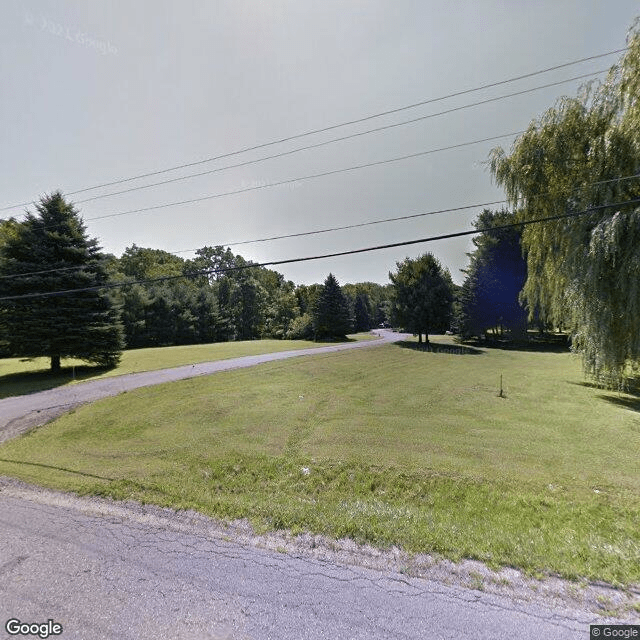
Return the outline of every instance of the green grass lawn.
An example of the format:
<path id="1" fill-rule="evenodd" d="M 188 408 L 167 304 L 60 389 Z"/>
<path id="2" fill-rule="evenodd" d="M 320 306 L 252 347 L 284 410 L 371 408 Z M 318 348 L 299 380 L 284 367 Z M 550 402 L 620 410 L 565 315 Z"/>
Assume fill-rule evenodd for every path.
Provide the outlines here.
<path id="1" fill-rule="evenodd" d="M 481 348 L 467 353 L 437 337 L 441 353 L 425 352 L 397 345 L 303 358 L 142 389 L 94 403 L 0 447 L 0 472 L 45 486 L 185 508 L 224 518 L 248 518 L 259 528 L 306 530 L 337 537 L 347 536 L 381 546 L 397 545 L 411 552 L 431 552 L 455 559 L 476 558 L 494 567 L 515 566 L 535 575 L 547 573 L 627 585 L 640 583 L 640 404 L 636 396 L 612 394 L 584 384 L 579 361 L 567 353 L 545 353 Z M 506 398 L 497 397 L 502 373 Z"/>
<path id="2" fill-rule="evenodd" d="M 268 353 L 324 346 L 331 343 L 300 340 L 278 340 L 266 339 L 261 340 L 215 343 L 211 344 L 137 349 L 124 351 L 121 361 L 117 367 L 107 370 L 88 365 L 83 361 L 70 358 L 62 359 L 62 371 L 57 375 L 50 375 L 49 370 L 49 358 L 36 358 L 29 360 L 14 358 L 0 359 L 0 398 L 19 395 L 56 387 L 79 381 L 180 366 L 190 364 Z M 348 336 L 350 340 L 365 340 L 376 339 L 376 336 L 369 333 L 361 333 Z"/>

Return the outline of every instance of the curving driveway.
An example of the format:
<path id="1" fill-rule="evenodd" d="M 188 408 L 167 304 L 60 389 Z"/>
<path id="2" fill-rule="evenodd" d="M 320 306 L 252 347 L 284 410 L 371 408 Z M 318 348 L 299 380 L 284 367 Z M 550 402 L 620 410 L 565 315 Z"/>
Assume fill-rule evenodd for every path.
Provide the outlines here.
<path id="1" fill-rule="evenodd" d="M 29 429 L 43 424 L 76 406 L 138 388 L 241 368 L 254 366 L 263 363 L 308 355 L 314 355 L 352 349 L 369 348 L 391 343 L 404 339 L 409 335 L 383 330 L 374 330 L 380 339 L 338 344 L 334 345 L 249 356 L 183 366 L 173 368 L 130 374 L 84 382 L 25 395 L 0 400 L 0 443 L 12 438 Z"/>

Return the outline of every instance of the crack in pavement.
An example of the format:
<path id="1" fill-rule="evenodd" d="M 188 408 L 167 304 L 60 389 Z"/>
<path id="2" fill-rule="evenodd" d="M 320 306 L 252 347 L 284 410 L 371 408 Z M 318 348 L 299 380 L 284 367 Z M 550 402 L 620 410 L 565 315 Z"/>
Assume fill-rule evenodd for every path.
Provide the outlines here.
<path id="1" fill-rule="evenodd" d="M 297 550 L 294 556 L 259 547 L 266 539 L 248 535 L 248 530 L 234 542 L 223 539 L 233 529 L 200 515 L 149 506 L 75 497 L 57 492 L 37 490 L 11 480 L 0 482 L 0 503 L 3 507 L 0 529 L 21 532 L 0 537 L 0 557 L 25 557 L 25 549 L 14 541 L 29 540 L 37 553 L 20 564 L 21 571 L 37 569 L 37 575 L 51 577 L 57 562 L 72 563 L 56 575 L 65 576 L 65 588 L 74 589 L 74 583 L 89 584 L 94 591 L 106 590 L 104 601 L 113 611 L 127 608 L 133 599 L 150 611 L 165 611 L 158 625 L 143 611 L 144 623 L 156 629 L 167 624 L 167 603 L 178 611 L 178 618 L 185 615 L 185 602 L 197 609 L 191 622 L 202 627 L 204 620 L 212 620 L 248 638 L 321 638 L 321 629 L 336 628 L 335 638 L 380 638 L 423 637 L 424 628 L 447 629 L 442 637 L 453 638 L 464 631 L 465 638 L 504 638 L 509 628 L 519 638 L 561 637 L 582 638 L 589 623 L 606 621 L 580 609 L 559 610 L 536 603 L 517 603 L 506 597 L 443 584 L 427 578 L 404 576 L 390 567 L 383 570 L 323 559 Z M 78 625 L 86 624 L 66 606 L 63 611 Z M 102 625 L 103 637 L 116 638 L 116 630 Z M 52 558 L 44 558 L 52 546 L 57 551 Z M 226 611 L 224 620 L 212 611 Z"/>

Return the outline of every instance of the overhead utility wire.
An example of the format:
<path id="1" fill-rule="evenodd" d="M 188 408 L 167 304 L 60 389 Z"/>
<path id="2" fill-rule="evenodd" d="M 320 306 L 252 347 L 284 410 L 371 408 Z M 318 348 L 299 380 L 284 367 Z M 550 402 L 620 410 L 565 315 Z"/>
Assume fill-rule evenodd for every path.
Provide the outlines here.
<path id="1" fill-rule="evenodd" d="M 347 225 L 287 234 L 242 241 L 217 243 L 218 246 L 224 246 L 228 247 L 276 240 L 315 235 L 391 222 L 413 219 L 439 214 L 491 206 L 501 204 L 506 204 L 508 200 L 493 201 L 430 211 L 389 218 L 368 221 Z M 0 279 L 36 275 L 61 271 L 86 269 L 88 265 L 80 265 L 72 267 L 68 267 L 0 276 Z M 609 179 L 586 184 L 581 187 L 584 188 L 614 182 L 620 182 L 640 178 L 640 174 L 632 175 Z M 178 251 L 168 252 L 174 254 L 192 252 L 198 249 L 186 249 Z M 547 193 L 537 194 L 536 199 L 546 197 Z"/>
<path id="2" fill-rule="evenodd" d="M 124 216 L 193 203 L 230 196 L 253 191 L 270 188 L 342 173 L 377 166 L 383 165 L 455 149 L 509 137 L 513 137 L 522 134 L 524 130 L 509 133 L 428 150 L 402 156 L 331 170 L 270 183 L 257 185 L 235 190 L 213 194 L 192 199 L 162 204 L 110 214 L 85 218 L 86 222 Z M 54 228 L 61 225 L 53 224 L 51 225 L 43 225 L 44 228 Z"/>
<path id="3" fill-rule="evenodd" d="M 275 187 L 302 181 L 315 179 L 328 176 L 402 161 L 436 153 L 508 137 L 512 137 L 522 134 L 524 130 L 519 131 L 448 146 L 385 159 L 317 173 L 250 187 L 218 193 L 182 201 L 161 204 L 117 213 L 91 217 L 86 221 L 116 217 L 187 204 L 234 195 L 242 193 Z"/>
<path id="4" fill-rule="evenodd" d="M 219 246 L 228 246 L 226 247 L 297 237 L 315 235 L 390 222 L 412 219 L 427 216 L 488 206 L 504 203 L 507 200 L 501 200 L 431 211 L 390 218 L 371 221 L 342 226 L 289 234 L 258 239 L 241 241 L 232 243 L 219 243 Z M 15 274 L 0 275 L 0 279 L 16 278 L 55 272 L 86 269 L 89 265 L 77 265 L 70 267 L 61 267 L 61 268 L 27 272 Z M 195 249 L 188 249 L 174 252 L 167 252 L 174 254 L 195 251 Z"/>
<path id="5" fill-rule="evenodd" d="M 507 137 L 517 136 L 525 132 L 525 129 L 512 133 L 489 137 L 477 140 L 406 155 L 398 157 L 310 175 L 271 183 L 263 184 L 182 201 L 173 202 L 121 212 L 88 218 L 86 220 L 97 220 L 123 216 L 176 206 L 204 201 L 277 186 L 308 180 L 379 165 L 401 161 L 448 150 L 459 148 Z M 598 71 L 558 82 L 471 104 L 416 119 L 412 122 L 478 105 L 529 92 L 539 89 L 599 74 L 604 71 Z M 270 158 L 284 156 L 302 149 L 292 151 L 224 167 L 199 174 L 211 173 L 263 161 Z M 75 204 L 80 204 L 96 199 L 127 192 L 123 191 L 78 201 Z M 183 179 L 179 178 L 171 180 L 135 188 L 126 191 L 131 191 L 150 186 L 155 186 Z M 312 148 L 333 142 L 329 141 L 304 148 Z M 388 128 L 407 123 L 398 123 L 380 129 Z"/>
<path id="6" fill-rule="evenodd" d="M 410 124 L 470 108 L 533 92 L 539 90 L 594 76 L 606 72 L 606 70 L 601 70 L 563 80 L 468 104 L 393 124 L 387 125 L 313 144 L 259 158 L 221 167 L 206 171 L 130 188 L 123 190 L 79 200 L 74 204 L 80 204 L 117 195 L 177 182 L 254 164 L 286 156 L 357 137 Z M 446 150 L 469 144 L 473 144 L 511 135 L 518 135 L 524 132 L 520 131 L 515 133 L 481 140 L 443 148 L 436 151 Z M 224 195 L 230 195 L 247 191 L 269 187 L 274 185 L 260 185 L 229 193 Z M 71 192 L 66 195 L 71 195 L 77 192 Z M 140 212 L 137 209 L 134 213 Z M 275 183 L 279 185 L 283 183 Z"/>
<path id="7" fill-rule="evenodd" d="M 230 247 L 290 238 L 306 236 L 370 226 L 378 224 L 412 219 L 444 213 L 448 213 L 459 211 L 502 204 L 507 204 L 508 200 L 504 200 L 493 201 L 444 209 L 435 210 L 395 217 L 375 220 L 341 226 L 309 231 L 234 242 L 220 243 L 220 245 Z M 624 181 L 640 177 L 638 174 L 622 177 L 590 183 L 583 185 L 583 188 L 614 182 Z M 194 249 L 176 251 L 171 253 L 184 253 L 196 250 Z M 549 195 L 544 193 L 536 195 L 536 199 Z"/>
<path id="8" fill-rule="evenodd" d="M 411 124 L 474 107 L 533 92 L 539 90 L 555 86 L 605 73 L 605 69 L 523 90 L 475 102 L 403 121 L 374 128 L 309 145 L 247 161 L 196 173 L 129 188 L 76 201 L 76 205 L 83 203 L 163 185 L 221 172 L 231 169 L 247 166 L 317 148 L 362 136 Z"/>
<path id="9" fill-rule="evenodd" d="M 640 203 L 640 198 L 592 207 L 582 211 L 555 215 L 537 219 L 487 227 L 479 229 L 457 232 L 435 236 L 339 252 L 244 265 L 219 269 L 200 270 L 187 275 L 183 274 L 117 283 L 112 283 L 90 287 L 78 288 L 66 290 L 0 297 L 0 301 L 46 297 L 66 294 L 117 288 L 138 284 L 146 284 L 230 272 L 252 268 L 256 268 L 304 262 L 356 254 L 406 246 L 440 240 L 479 234 L 488 231 L 527 226 L 533 224 L 576 217 L 589 214 L 602 209 Z"/>
<path id="10" fill-rule="evenodd" d="M 69 196 L 97 189 L 133 181 L 139 179 L 163 174 L 180 169 L 192 167 L 248 152 L 294 140 L 304 137 L 367 121 L 369 120 L 452 98 L 499 86 L 593 60 L 621 53 L 627 50 L 627 47 L 591 56 L 502 80 L 455 92 L 442 96 L 429 99 L 344 122 L 308 131 L 218 155 L 201 160 L 182 164 L 156 171 L 144 173 L 67 192 Z M 32 201 L 1 207 L 0 212 L 26 206 L 34 203 Z"/>

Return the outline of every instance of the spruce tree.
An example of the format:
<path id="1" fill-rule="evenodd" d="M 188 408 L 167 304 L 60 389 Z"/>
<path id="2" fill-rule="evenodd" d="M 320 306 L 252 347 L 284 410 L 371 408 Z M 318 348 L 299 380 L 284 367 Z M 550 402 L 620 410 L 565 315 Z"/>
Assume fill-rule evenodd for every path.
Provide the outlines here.
<path id="1" fill-rule="evenodd" d="M 525 283 L 527 275 L 526 262 L 522 255 L 520 242 L 522 231 L 521 227 L 498 228 L 514 221 L 515 215 L 505 210 L 495 212 L 485 209 L 474 222 L 476 229 L 486 229 L 472 241 L 477 249 L 470 255 L 470 262 L 460 296 L 460 308 L 459 327 L 462 337 L 481 336 L 489 329 L 498 330 L 507 330 L 512 338 L 526 338 L 527 312 L 519 302 L 519 295 Z"/>
<path id="2" fill-rule="evenodd" d="M 324 338 L 345 338 L 352 328 L 352 320 L 350 314 L 348 301 L 344 295 L 336 278 L 330 273 L 326 279 L 313 308 L 312 320 L 315 339 Z"/>
<path id="3" fill-rule="evenodd" d="M 59 191 L 42 198 L 36 206 L 37 214 L 27 213 L 26 220 L 15 225 L 14 232 L 4 239 L 0 249 L 0 303 L 2 309 L 2 330 L 7 351 L 14 357 L 50 357 L 52 371 L 59 371 L 61 357 L 75 357 L 103 366 L 114 366 L 119 360 L 123 344 L 119 312 L 106 291 L 100 287 L 109 280 L 97 239 L 90 239 L 77 211 L 72 204 L 67 203 Z"/>

